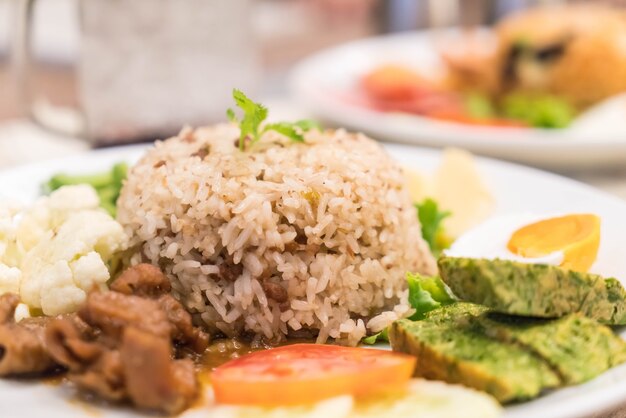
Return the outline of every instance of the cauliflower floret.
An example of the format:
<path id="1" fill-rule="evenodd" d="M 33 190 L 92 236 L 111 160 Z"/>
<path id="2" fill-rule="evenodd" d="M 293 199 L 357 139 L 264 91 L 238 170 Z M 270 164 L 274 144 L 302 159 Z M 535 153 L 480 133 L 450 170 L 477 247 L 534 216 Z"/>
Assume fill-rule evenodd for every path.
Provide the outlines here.
<path id="1" fill-rule="evenodd" d="M 36 205 L 24 213 L 18 224 L 15 237 L 16 241 L 16 245 L 22 253 L 24 253 L 30 250 L 39 243 L 45 234 L 50 230 L 49 211 L 43 202 L 47 202 L 47 198 L 40 198 L 46 200 L 39 200 Z"/>
<path id="2" fill-rule="evenodd" d="M 97 210 L 85 210 L 73 214 L 59 227 L 56 235 L 49 235 L 25 255 L 23 262 L 23 275 L 21 288 L 23 300 L 31 307 L 41 308 L 46 315 L 54 315 L 58 313 L 71 312 L 74 308 L 74 303 L 66 302 L 66 296 L 58 296 L 58 294 L 67 295 L 71 286 L 82 292 L 71 291 L 72 301 L 78 301 L 83 294 L 94 286 L 104 284 L 111 277 L 105 264 L 114 253 L 125 248 L 127 242 L 127 238 L 120 224 L 103 211 Z M 61 274 L 65 275 L 48 288 L 43 284 L 42 277 L 50 278 L 49 274 Z M 51 289 L 57 289 L 53 292 L 57 297 L 43 301 Z M 56 263 L 52 273 L 49 272 L 51 263 Z M 68 276 L 72 283 L 65 283 Z M 54 302 L 59 302 L 61 306 L 56 306 Z"/>
<path id="3" fill-rule="evenodd" d="M 95 190 L 89 186 L 64 186 L 47 197 L 40 198 L 32 207 L 20 214 L 0 210 L 0 278 L 0 294 L 8 291 L 19 292 L 23 302 L 31 308 L 40 309 L 47 315 L 55 315 L 74 311 L 84 302 L 87 292 L 95 287 L 104 289 L 110 276 L 107 264 L 116 252 L 127 248 L 128 238 L 120 224 L 98 206 L 99 201 Z"/>
<path id="4" fill-rule="evenodd" d="M 18 268 L 12 267 L 2 264 L 0 264 L 0 294 L 8 293 L 12 293 L 19 294 L 20 286 L 20 282 L 22 273 Z"/>
<path id="5" fill-rule="evenodd" d="M 76 185 L 74 186 L 64 186 L 53 192 L 49 197 L 47 204 L 49 210 L 50 220 L 50 228 L 55 229 L 60 225 L 74 212 L 92 209 L 99 209 L 100 199 L 94 188 L 88 185 Z"/>
<path id="6" fill-rule="evenodd" d="M 86 292 L 76 286 L 74 282 L 71 269 L 66 261 L 59 261 L 54 264 L 46 266 L 46 268 L 39 272 L 38 280 L 40 281 L 40 305 L 44 314 L 51 316 L 76 311 L 86 299 Z"/>
<path id="7" fill-rule="evenodd" d="M 49 196 L 39 198 L 31 208 L 25 212 L 18 226 L 17 235 L 17 240 L 21 248 L 26 252 L 33 248 L 40 241 L 47 231 L 51 230 L 55 230 L 66 221 L 68 217 L 75 213 L 90 209 L 94 210 L 98 209 L 99 203 L 99 198 L 95 190 L 91 186 L 85 185 L 77 185 L 73 186 L 64 186 L 55 191 Z"/>
<path id="8" fill-rule="evenodd" d="M 5 203 L 0 204 L 0 262 L 10 266 L 15 266 L 19 261 L 19 255 L 15 244 L 15 240 L 17 229 L 17 223 L 16 216 L 19 212 L 20 207 L 15 204 L 5 202 Z"/>
<path id="9" fill-rule="evenodd" d="M 109 280 L 110 276 L 109 270 L 98 253 L 93 251 L 70 263 L 70 267 L 72 271 L 74 282 L 77 286 L 83 290 L 88 291 L 95 287 L 102 289 L 106 287 L 106 282 Z"/>
<path id="10" fill-rule="evenodd" d="M 120 250 L 126 236 L 121 225 L 105 212 L 100 210 L 84 210 L 71 215 L 59 228 L 56 235 L 51 241 L 51 252 L 50 256 L 56 259 L 70 260 L 94 250 L 104 258 L 108 260 L 116 251 Z"/>

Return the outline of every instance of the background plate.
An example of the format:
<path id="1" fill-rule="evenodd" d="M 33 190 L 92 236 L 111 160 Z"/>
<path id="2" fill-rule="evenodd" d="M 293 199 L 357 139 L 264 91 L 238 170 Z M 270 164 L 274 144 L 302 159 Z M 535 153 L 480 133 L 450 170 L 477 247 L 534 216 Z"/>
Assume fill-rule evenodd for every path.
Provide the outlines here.
<path id="1" fill-rule="evenodd" d="M 573 168 L 616 165 L 626 160 L 626 96 L 620 96 L 577 120 L 571 127 L 562 130 L 524 129 L 513 129 L 473 126 L 446 122 L 418 116 L 396 113 L 386 113 L 367 109 L 350 103 L 342 97 L 355 88 L 360 76 L 379 65 L 389 63 L 403 64 L 428 72 L 436 72 L 442 66 L 435 45 L 434 33 L 425 31 L 375 37 L 349 43 L 328 49 L 310 57 L 299 64 L 292 73 L 290 83 L 294 95 L 306 106 L 320 117 L 342 126 L 364 131 L 378 139 L 437 147 L 456 146 L 478 153 L 550 168 Z"/>

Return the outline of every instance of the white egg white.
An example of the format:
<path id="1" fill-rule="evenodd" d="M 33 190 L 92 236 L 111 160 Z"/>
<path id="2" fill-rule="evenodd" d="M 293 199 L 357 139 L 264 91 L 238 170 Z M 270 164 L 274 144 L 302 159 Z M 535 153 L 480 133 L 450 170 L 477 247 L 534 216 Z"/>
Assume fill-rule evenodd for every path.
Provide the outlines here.
<path id="1" fill-rule="evenodd" d="M 473 228 L 458 238 L 450 248 L 443 253 L 448 256 L 459 257 L 493 259 L 502 259 L 535 264 L 560 265 L 564 259 L 564 251 L 556 251 L 541 257 L 533 258 L 523 257 L 509 251 L 507 247 L 508 242 L 515 231 L 527 225 L 549 218 L 560 216 L 560 214 L 546 215 L 540 215 L 528 213 L 517 213 L 493 218 Z"/>

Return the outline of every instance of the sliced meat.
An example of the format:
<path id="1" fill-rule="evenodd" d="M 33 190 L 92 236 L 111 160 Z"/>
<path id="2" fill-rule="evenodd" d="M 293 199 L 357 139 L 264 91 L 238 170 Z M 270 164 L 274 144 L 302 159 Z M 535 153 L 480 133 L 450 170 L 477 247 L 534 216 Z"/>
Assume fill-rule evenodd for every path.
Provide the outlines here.
<path id="1" fill-rule="evenodd" d="M 85 366 L 93 363 L 99 358 L 104 349 L 98 343 L 90 341 L 86 339 L 87 334 L 78 327 L 75 322 L 68 318 L 51 320 L 46 329 L 45 338 L 49 354 L 60 364 L 62 364 L 71 371 L 75 372 L 83 370 Z"/>
<path id="2" fill-rule="evenodd" d="M 125 378 L 119 351 L 109 349 L 97 340 L 89 341 L 89 334 L 82 332 L 78 325 L 69 318 L 53 320 L 46 329 L 46 342 L 50 355 L 59 363 L 68 368 L 68 378 L 83 390 L 87 391 L 107 400 L 114 401 L 119 401 L 126 398 Z"/>
<path id="3" fill-rule="evenodd" d="M 76 371 L 68 373 L 68 379 L 73 382 L 81 389 L 96 395 L 106 400 L 113 401 L 122 401 L 127 399 L 127 385 L 125 381 L 125 376 L 119 351 L 115 350 L 103 351 L 101 355 L 92 363 L 81 371 Z"/>
<path id="4" fill-rule="evenodd" d="M 67 370 L 67 376 L 78 388 L 110 401 L 128 401 L 141 408 L 173 414 L 181 411 L 198 395 L 199 389 L 192 360 L 178 358 L 204 352 L 210 339 L 205 332 L 193 326 L 191 316 L 177 300 L 169 294 L 171 287 L 165 275 L 152 265 L 140 264 L 125 271 L 113 284 L 109 292 L 92 291 L 77 313 L 53 318 L 31 318 L 15 323 L 14 313 L 19 301 L 18 296 L 9 294 L 0 296 L 0 375 L 17 375 L 42 373 L 55 368 Z"/>
<path id="5" fill-rule="evenodd" d="M 14 294 L 5 294 L 0 297 L 0 343 L 0 376 L 44 373 L 53 369 L 56 365 L 47 352 L 44 341 L 44 334 L 47 318 L 35 318 L 22 320 L 19 324 L 14 322 L 14 314 L 20 298 Z"/>
<path id="6" fill-rule="evenodd" d="M 127 327 L 124 332 L 123 342 L 120 350 L 128 394 L 133 403 L 143 408 L 150 409 L 156 409 L 171 413 L 179 412 L 196 397 L 198 392 L 198 386 L 195 376 L 193 364 L 190 360 L 171 360 L 171 344 L 165 339 L 133 327 Z"/>
<path id="7" fill-rule="evenodd" d="M 56 365 L 48 353 L 45 347 L 43 338 L 44 330 L 43 326 L 39 327 L 25 327 L 21 324 L 11 323 L 0 324 L 0 376 L 15 375 L 33 375 L 47 372 L 53 369 Z"/>
<path id="8" fill-rule="evenodd" d="M 14 321 L 14 317 L 15 311 L 19 303 L 19 296 L 15 294 L 11 293 L 7 293 L 0 296 L 0 324 L 8 323 Z"/>
<path id="9" fill-rule="evenodd" d="M 205 350 L 208 345 L 209 339 L 208 335 L 192 325 L 191 316 L 178 301 L 169 294 L 171 288 L 169 280 L 157 267 L 149 264 L 139 264 L 126 270 L 111 286 L 111 290 L 125 294 L 153 298 L 158 297 L 157 301 L 162 310 L 166 313 L 168 321 L 171 325 L 171 336 L 176 344 L 189 344 L 194 351 L 201 352 Z"/>
<path id="10" fill-rule="evenodd" d="M 49 352 L 56 361 L 68 369 L 68 378 L 80 388 L 112 401 L 129 401 L 141 408 L 171 413 L 179 412 L 197 396 L 199 390 L 191 360 L 176 360 L 174 342 L 184 346 L 188 345 L 200 352 L 206 348 L 208 341 L 207 335 L 192 326 L 190 316 L 173 297 L 167 294 L 155 300 L 116 292 L 91 292 L 85 304 L 78 313 L 77 319 L 69 317 L 53 321 L 47 329 L 46 338 Z"/>
<path id="11" fill-rule="evenodd" d="M 169 281 L 159 268 L 152 265 L 143 263 L 129 268 L 122 273 L 112 284 L 110 288 L 114 291 L 125 294 L 130 295 L 152 297 L 156 297 L 170 292 L 171 286 Z"/>
<path id="12" fill-rule="evenodd" d="M 114 292 L 93 292 L 88 295 L 86 303 L 78 312 L 78 316 L 88 324 L 101 330 L 104 337 L 109 340 L 109 345 L 116 345 L 121 339 L 124 328 L 128 326 L 133 326 L 159 336 L 168 337 L 171 332 L 171 326 L 164 311 L 159 306 L 157 302 L 146 298 Z"/>
<path id="13" fill-rule="evenodd" d="M 184 308 L 181 303 L 168 294 L 160 297 L 157 301 L 167 316 L 169 322 L 172 326 L 171 331 L 172 331 L 171 338 L 178 344 L 182 344 L 189 345 L 195 352 L 200 353 L 204 352 L 208 346 L 209 340 L 208 334 L 193 326 L 191 316 Z"/>

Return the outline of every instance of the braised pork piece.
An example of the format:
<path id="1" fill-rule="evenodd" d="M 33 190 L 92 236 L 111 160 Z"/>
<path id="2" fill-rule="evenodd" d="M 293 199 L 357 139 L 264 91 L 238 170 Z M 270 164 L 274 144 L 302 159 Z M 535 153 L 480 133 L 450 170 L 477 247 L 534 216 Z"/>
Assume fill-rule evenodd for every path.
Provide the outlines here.
<path id="1" fill-rule="evenodd" d="M 79 388 L 113 402 L 127 401 L 140 408 L 171 413 L 180 412 L 198 396 L 199 389 L 193 361 L 183 355 L 190 352 L 201 353 L 206 350 L 209 340 L 208 335 L 192 325 L 191 317 L 177 300 L 170 296 L 170 284 L 159 269 L 150 265 L 141 264 L 128 269 L 112 284 L 109 292 L 91 292 L 85 303 L 76 314 L 62 316 L 52 319 L 29 319 L 14 323 L 13 316 L 18 300 L 16 295 L 3 295 L 0 299 L 0 375 L 34 375 L 44 373 L 57 367 L 67 370 L 67 378 Z"/>
<path id="2" fill-rule="evenodd" d="M 0 296 L 0 376 L 17 375 L 34 375 L 47 372 L 53 369 L 56 365 L 46 349 L 44 339 L 45 328 L 50 318 L 28 318 L 16 323 L 14 319 L 15 310 L 19 302 L 19 296 L 10 293 Z"/>

